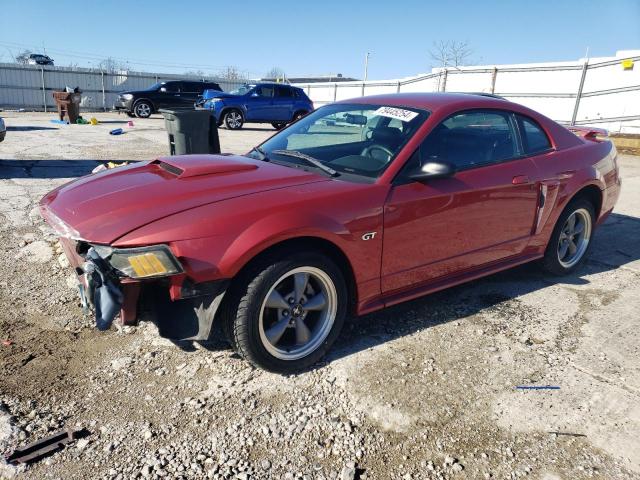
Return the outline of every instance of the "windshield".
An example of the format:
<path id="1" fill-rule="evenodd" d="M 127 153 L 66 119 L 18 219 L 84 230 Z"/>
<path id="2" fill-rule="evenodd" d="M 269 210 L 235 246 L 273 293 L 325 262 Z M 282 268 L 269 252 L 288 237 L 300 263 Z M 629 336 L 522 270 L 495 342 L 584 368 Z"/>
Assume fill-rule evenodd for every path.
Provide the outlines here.
<path id="1" fill-rule="evenodd" d="M 165 82 L 160 82 L 156 83 L 144 90 L 147 91 L 155 91 L 157 90 L 165 84 Z"/>
<path id="2" fill-rule="evenodd" d="M 230 94 L 237 95 L 243 95 L 245 94 L 253 88 L 256 86 L 254 85 L 243 85 L 238 88 L 229 92 Z"/>
<path id="3" fill-rule="evenodd" d="M 262 144 L 259 151 L 253 150 L 248 156 L 279 162 L 284 162 L 307 166 L 310 162 L 300 158 L 300 153 L 320 162 L 336 172 L 377 179 L 388 166 L 429 115 L 428 111 L 380 105 L 332 104 L 316 110 Z"/>

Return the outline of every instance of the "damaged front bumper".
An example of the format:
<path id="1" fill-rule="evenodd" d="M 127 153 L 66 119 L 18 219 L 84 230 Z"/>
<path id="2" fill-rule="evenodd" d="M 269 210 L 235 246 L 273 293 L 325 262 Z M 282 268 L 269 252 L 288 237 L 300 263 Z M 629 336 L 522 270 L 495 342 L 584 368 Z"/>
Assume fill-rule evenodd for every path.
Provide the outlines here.
<path id="1" fill-rule="evenodd" d="M 223 280 L 193 284 L 167 246 L 162 245 L 153 247 L 117 249 L 62 237 L 60 241 L 66 256 L 77 273 L 81 300 L 86 310 L 93 307 L 98 330 L 108 330 L 119 313 L 121 325 L 135 325 L 139 318 L 141 293 L 144 287 L 150 300 L 151 320 L 155 322 L 162 336 L 175 340 L 209 340 L 214 318 L 225 292 L 229 281 Z M 149 251 L 164 251 L 166 256 L 164 270 L 162 265 L 153 265 L 154 257 L 148 258 Z M 122 260 L 123 255 L 133 256 L 128 268 L 123 267 Z M 143 275 L 142 278 L 133 278 L 124 274 L 122 269 L 134 275 Z"/>

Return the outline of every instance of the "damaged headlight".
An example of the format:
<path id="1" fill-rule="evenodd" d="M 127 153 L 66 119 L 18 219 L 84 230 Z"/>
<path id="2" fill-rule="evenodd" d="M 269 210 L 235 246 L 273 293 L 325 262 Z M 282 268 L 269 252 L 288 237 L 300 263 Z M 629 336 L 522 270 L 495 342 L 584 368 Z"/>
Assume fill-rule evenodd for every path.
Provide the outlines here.
<path id="1" fill-rule="evenodd" d="M 168 246 L 164 245 L 157 245 L 146 247 L 119 249 L 106 246 L 95 245 L 93 247 L 97 254 L 107 261 L 116 270 L 129 277 L 137 279 L 167 276 L 182 273 L 183 269 L 179 262 L 172 253 Z"/>

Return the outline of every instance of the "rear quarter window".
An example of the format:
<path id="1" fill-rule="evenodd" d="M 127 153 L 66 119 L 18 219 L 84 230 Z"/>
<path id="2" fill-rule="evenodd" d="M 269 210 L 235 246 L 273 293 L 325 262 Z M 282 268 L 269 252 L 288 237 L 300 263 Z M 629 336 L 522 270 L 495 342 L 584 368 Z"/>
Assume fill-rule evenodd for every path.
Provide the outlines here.
<path id="1" fill-rule="evenodd" d="M 518 122 L 522 138 L 523 147 L 525 154 L 535 154 L 549 150 L 552 146 L 548 137 L 539 124 L 530 118 L 518 115 Z"/>

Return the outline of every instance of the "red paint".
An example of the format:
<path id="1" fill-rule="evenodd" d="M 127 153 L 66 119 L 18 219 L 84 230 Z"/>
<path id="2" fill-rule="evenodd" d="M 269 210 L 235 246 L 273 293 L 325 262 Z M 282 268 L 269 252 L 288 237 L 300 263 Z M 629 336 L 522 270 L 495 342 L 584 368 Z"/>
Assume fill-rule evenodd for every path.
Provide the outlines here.
<path id="1" fill-rule="evenodd" d="M 175 299 L 186 276 L 194 283 L 234 277 L 243 266 L 266 248 L 289 239 L 312 237 L 329 242 L 343 252 L 356 282 L 356 312 L 360 314 L 498 271 L 542 256 L 555 222 L 568 201 L 581 189 L 593 185 L 603 198 L 597 221 L 601 222 L 611 212 L 621 189 L 615 149 L 610 142 L 592 140 L 590 134 L 580 138 L 562 126 L 521 105 L 493 98 L 455 94 L 396 94 L 347 101 L 428 109 L 432 114 L 375 183 L 353 183 L 238 156 L 203 155 L 165 158 L 149 163 L 139 163 L 85 177 L 56 189 L 44 197 L 40 206 L 47 219 L 53 213 L 89 242 L 128 247 L 167 243 L 185 268 L 185 274 L 171 279 L 171 294 Z M 553 150 L 543 154 L 458 172 L 453 178 L 393 185 L 393 179 L 431 130 L 454 112 L 475 108 L 510 110 L 531 117 L 539 123 L 551 139 Z M 64 248 L 75 266 L 81 259 L 69 248 Z M 377 232 L 373 239 L 363 240 L 363 234 Z M 546 197 L 545 205 L 539 204 L 542 191 Z"/>

